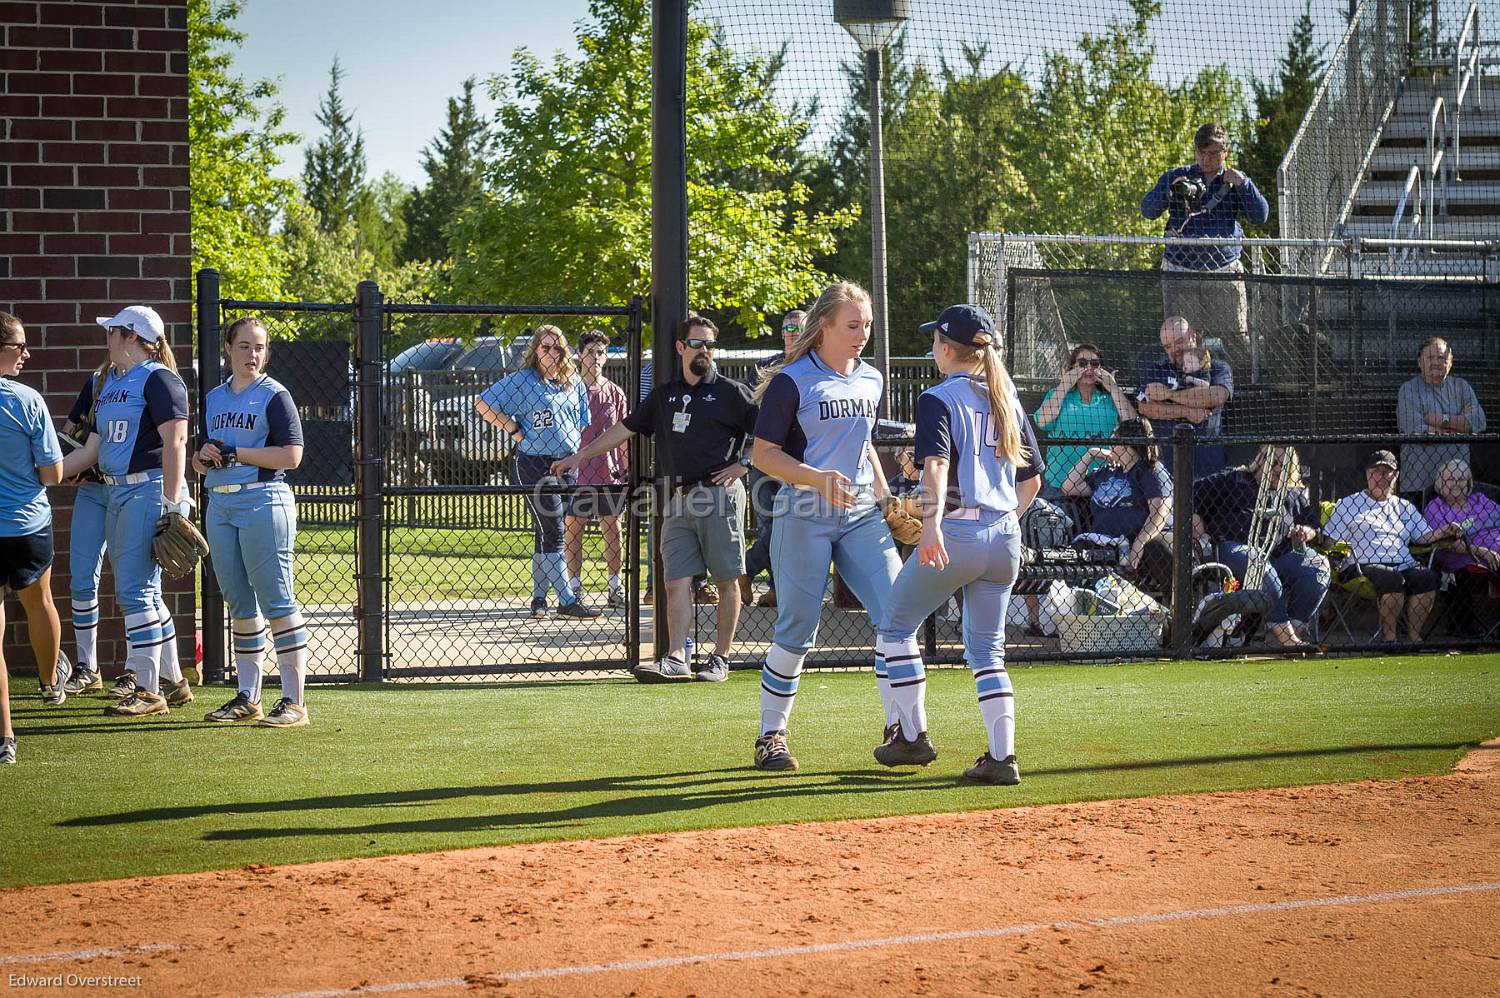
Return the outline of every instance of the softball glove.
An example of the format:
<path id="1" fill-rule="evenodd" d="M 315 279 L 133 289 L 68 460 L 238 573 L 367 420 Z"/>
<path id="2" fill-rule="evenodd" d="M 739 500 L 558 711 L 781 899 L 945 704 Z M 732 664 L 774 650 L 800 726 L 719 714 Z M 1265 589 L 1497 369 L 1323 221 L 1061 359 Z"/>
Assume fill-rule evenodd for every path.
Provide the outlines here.
<path id="1" fill-rule="evenodd" d="M 182 514 L 175 512 L 167 512 L 158 519 L 152 543 L 152 556 L 168 576 L 181 577 L 192 573 L 200 559 L 208 555 L 210 546 L 197 528 Z"/>
<path id="2" fill-rule="evenodd" d="M 922 526 L 922 508 L 919 498 L 915 496 L 888 496 L 880 504 L 892 536 L 897 543 L 906 546 L 916 546 L 920 541 Z"/>

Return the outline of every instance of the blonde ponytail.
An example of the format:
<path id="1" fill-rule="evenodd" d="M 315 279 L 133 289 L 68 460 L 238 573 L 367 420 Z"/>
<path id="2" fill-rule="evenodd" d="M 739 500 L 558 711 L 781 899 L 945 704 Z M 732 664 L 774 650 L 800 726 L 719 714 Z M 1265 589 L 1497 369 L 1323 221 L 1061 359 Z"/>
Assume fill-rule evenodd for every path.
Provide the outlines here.
<path id="1" fill-rule="evenodd" d="M 148 346 L 148 353 L 152 358 L 166 367 L 175 374 L 179 373 L 174 354 L 164 335 Z"/>
<path id="2" fill-rule="evenodd" d="M 964 364 L 981 363 L 985 386 L 974 385 L 976 391 L 987 394 L 991 415 L 997 438 L 996 451 L 997 457 L 1019 467 L 1029 461 L 1031 456 L 1022 443 L 1022 435 L 1014 404 L 1015 394 L 1013 383 L 988 332 L 980 332 L 975 335 L 973 347 L 944 337 L 944 341 L 954 352 L 958 361 Z"/>

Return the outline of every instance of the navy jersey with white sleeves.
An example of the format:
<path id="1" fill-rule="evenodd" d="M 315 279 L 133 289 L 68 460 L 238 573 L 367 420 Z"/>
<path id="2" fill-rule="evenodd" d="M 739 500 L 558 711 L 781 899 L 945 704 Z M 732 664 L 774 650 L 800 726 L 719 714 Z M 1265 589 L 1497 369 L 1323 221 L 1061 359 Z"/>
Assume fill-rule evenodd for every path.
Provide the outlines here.
<path id="1" fill-rule="evenodd" d="M 966 374 L 955 374 L 920 395 L 917 405 L 915 460 L 919 465 L 930 457 L 949 459 L 946 508 L 977 508 L 999 512 L 1014 512 L 1018 507 L 1016 483 L 1041 475 L 1045 469 L 1035 437 L 1018 399 L 1012 394 L 1013 418 L 1017 420 L 1029 460 L 1020 468 L 997 456 L 998 427 L 992 418 L 988 386 L 982 379 Z"/>
<path id="2" fill-rule="evenodd" d="M 299 417 L 292 399 L 286 388 L 270 377 L 261 375 L 242 391 L 235 393 L 232 379 L 208 392 L 200 422 L 200 443 L 215 440 L 240 448 L 303 445 L 303 435 Z M 263 468 L 247 464 L 233 464 L 227 467 L 210 469 L 204 480 L 208 487 L 284 480 L 285 470 Z"/>
<path id="3" fill-rule="evenodd" d="M 95 417 L 95 430 L 100 436 L 98 465 L 105 475 L 119 476 L 161 469 L 163 446 L 158 428 L 161 424 L 188 417 L 187 393 L 181 377 L 155 360 L 145 360 L 137 364 L 122 375 L 111 371 L 101 387 Z"/>
<path id="4" fill-rule="evenodd" d="M 839 374 L 824 363 L 813 350 L 784 367 L 772 379 L 763 396 L 753 436 L 781 446 L 786 453 L 810 467 L 841 472 L 856 486 L 872 485 L 875 473 L 864 457 L 876 423 L 883 384 L 882 375 L 871 365 L 859 360 L 850 375 Z"/>

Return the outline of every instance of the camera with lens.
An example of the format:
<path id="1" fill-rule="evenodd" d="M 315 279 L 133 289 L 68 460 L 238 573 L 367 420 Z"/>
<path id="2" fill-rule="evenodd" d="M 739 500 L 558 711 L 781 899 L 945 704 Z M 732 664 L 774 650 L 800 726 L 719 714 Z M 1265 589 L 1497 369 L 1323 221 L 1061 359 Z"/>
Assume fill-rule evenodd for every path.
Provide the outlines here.
<path id="1" fill-rule="evenodd" d="M 1190 207 L 1196 207 L 1202 200 L 1206 193 L 1207 187 L 1202 180 L 1185 176 L 1181 176 L 1172 181 L 1169 191 L 1169 196 L 1172 201 L 1180 203 Z"/>

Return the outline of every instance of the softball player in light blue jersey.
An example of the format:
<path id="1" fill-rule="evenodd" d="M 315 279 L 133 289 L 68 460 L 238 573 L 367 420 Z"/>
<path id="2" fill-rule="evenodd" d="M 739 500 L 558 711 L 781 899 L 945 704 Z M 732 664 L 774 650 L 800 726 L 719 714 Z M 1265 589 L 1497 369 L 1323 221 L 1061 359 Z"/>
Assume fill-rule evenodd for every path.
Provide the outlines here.
<path id="1" fill-rule="evenodd" d="M 581 450 L 581 433 L 590 421 L 587 387 L 575 372 L 568 343 L 558 326 L 543 324 L 534 329 L 521 369 L 486 388 L 474 405 L 481 417 L 508 434 L 515 443 L 514 468 L 517 485 L 559 485 L 564 483 L 551 474 L 551 465 Z M 601 611 L 585 605 L 568 585 L 564 549 L 564 507 L 562 495 L 536 492 L 526 498 L 533 516 L 534 548 L 532 559 L 533 592 L 531 618 L 546 619 L 548 586 L 557 592 L 560 617 L 587 619 L 600 617 Z"/>
<path id="2" fill-rule="evenodd" d="M 871 441 L 883 387 L 881 374 L 858 357 L 869 339 L 872 316 L 868 294 L 856 284 L 841 282 L 827 287 L 811 310 L 784 363 L 770 369 L 755 390 L 759 406 L 752 460 L 757 469 L 786 483 L 775 501 L 771 555 L 778 596 L 778 618 L 762 674 L 760 737 L 755 742 L 755 767 L 767 770 L 794 770 L 799 765 L 788 749 L 786 728 L 805 658 L 815 641 L 831 562 L 877 624 L 882 618 L 891 584 L 900 569 L 899 556 L 878 504 L 889 492 Z M 876 651 L 875 670 L 888 726 L 895 721 L 884 663 Z"/>
<path id="3" fill-rule="evenodd" d="M 106 328 L 112 368 L 106 375 L 97 400 L 94 431 L 84 446 L 65 457 L 65 473 L 72 478 L 97 462 L 108 489 L 105 528 L 106 545 L 115 577 L 117 601 L 124 615 L 128 650 L 126 668 L 135 683 L 134 692 L 105 709 L 106 715 L 134 717 L 166 713 L 193 700 L 193 694 L 181 671 L 176 651 L 175 630 L 161 594 L 161 570 L 152 557 L 151 544 L 158 518 L 168 510 L 188 516 L 192 505 L 185 486 L 188 399 L 159 315 L 147 306 L 131 306 L 96 321 Z"/>
<path id="4" fill-rule="evenodd" d="M 34 389 L 14 381 L 30 356 L 24 326 L 14 315 L 0 311 L 0 632 L 4 632 L 4 595 L 14 590 L 26 614 L 44 704 L 57 707 L 66 699 L 63 686 L 68 677 L 59 651 L 60 623 L 51 595 L 51 571 L 54 549 L 51 509 L 44 486 L 58 484 L 62 478 L 62 454 L 44 400 Z M 15 737 L 11 722 L 5 660 L 0 653 L 0 763 L 10 764 L 16 761 Z"/>
<path id="5" fill-rule="evenodd" d="M 1032 431 L 999 355 L 993 321 L 981 307 L 956 304 L 919 330 L 933 334 L 933 358 L 947 380 L 923 393 L 918 400 L 915 458 L 923 467 L 923 529 L 918 548 L 903 566 L 887 602 L 878 640 L 887 664 L 899 725 L 875 751 L 876 760 L 886 765 L 928 764 L 937 757 L 926 730 L 925 673 L 916 633 L 921 622 L 961 587 L 964 595 L 963 637 L 967 661 L 974 675 L 989 748 L 964 775 L 985 783 L 1013 785 L 1020 779 L 1014 751 L 1014 697 L 1004 662 L 1004 631 L 1008 601 L 1020 567 L 1019 518 L 1040 490 L 1044 465 Z"/>
<path id="6" fill-rule="evenodd" d="M 75 643 L 75 667 L 73 676 L 66 684 L 66 693 L 77 694 L 102 690 L 103 686 L 97 655 L 97 637 L 99 618 L 99 584 L 105 553 L 105 523 L 108 500 L 107 489 L 98 468 L 86 469 L 78 481 L 71 515 L 68 546 L 71 592 L 71 620 Z M 107 358 L 87 379 L 70 411 L 59 438 L 69 447 L 82 445 L 95 430 L 94 417 L 95 399 L 112 365 Z M 112 691 L 116 699 L 122 699 L 135 691 L 134 676 L 126 669 Z"/>
<path id="7" fill-rule="evenodd" d="M 199 446 L 193 456 L 193 469 L 206 478 L 206 535 L 212 552 L 213 569 L 230 612 L 238 691 L 230 701 L 205 716 L 211 722 L 257 721 L 266 727 L 297 727 L 309 724 L 304 693 L 309 654 L 307 628 L 293 591 L 296 514 L 294 498 L 284 479 L 286 471 L 299 467 L 304 451 L 301 421 L 288 390 L 264 374 L 270 351 L 266 329 L 260 319 L 247 316 L 230 323 L 223 337 L 232 377 L 208 393 L 200 417 Z M 261 708 L 261 663 L 267 619 L 270 624 L 283 694 L 268 715 Z"/>

